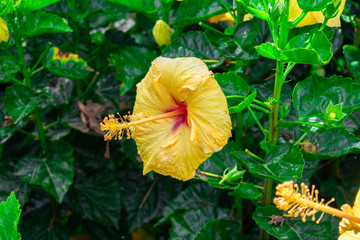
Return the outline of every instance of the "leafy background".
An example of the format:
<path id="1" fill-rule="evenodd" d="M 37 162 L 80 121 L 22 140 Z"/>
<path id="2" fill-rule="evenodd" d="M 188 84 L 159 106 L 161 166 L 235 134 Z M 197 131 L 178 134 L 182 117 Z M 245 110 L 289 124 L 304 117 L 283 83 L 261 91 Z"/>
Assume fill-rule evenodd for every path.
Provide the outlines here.
<path id="1" fill-rule="evenodd" d="M 0 137 L 0 200 L 5 202 L 14 213 L 19 214 L 12 191 L 16 196 L 22 209 L 19 230 L 23 239 L 238 239 L 253 239 L 259 236 L 261 228 L 278 239 L 336 239 L 338 220 L 328 216 L 318 225 L 310 221 L 302 223 L 300 219 L 289 219 L 280 227 L 269 223 L 269 216 L 282 214 L 273 206 L 261 206 L 262 192 L 256 185 L 264 185 L 264 178 L 274 179 L 275 183 L 287 180 L 294 180 L 317 184 L 324 198 L 335 197 L 337 207 L 345 203 L 351 204 L 360 185 L 358 153 L 360 149 L 359 133 L 360 123 L 360 97 L 359 2 L 347 0 L 340 28 L 325 28 L 323 32 L 318 32 L 319 24 L 291 30 L 289 34 L 292 39 L 282 51 L 272 43 L 269 27 L 264 20 L 257 18 L 240 23 L 234 27 L 228 22 L 206 23 L 207 18 L 226 12 L 234 1 L 186 0 L 181 2 L 169 0 L 95 0 L 41 1 L 23 0 L 16 10 L 12 11 L 13 1 L 2 2 L 1 16 L 8 22 L 10 41 L 0 43 Z M 218 60 L 208 63 L 226 96 L 242 95 L 246 106 L 237 99 L 228 99 L 234 127 L 233 136 L 225 147 L 200 166 L 201 171 L 222 175 L 235 168 L 239 175 L 235 181 L 219 186 L 219 179 L 200 176 L 188 182 L 182 182 L 153 173 L 143 176 L 141 160 L 138 156 L 135 141 L 129 140 L 104 142 L 98 124 L 107 113 L 126 113 L 131 110 L 135 99 L 136 83 L 142 80 L 156 56 L 177 57 L 196 57 L 206 60 Z M 262 131 L 256 124 L 247 106 L 256 100 L 264 105 L 273 94 L 275 59 L 298 63 L 288 75 L 281 97 L 281 117 L 287 120 L 280 123 L 279 145 L 272 148 L 263 141 Z M 173 30 L 171 44 L 166 47 L 158 47 L 152 35 L 152 29 L 159 17 L 167 20 Z M 330 101 L 335 105 L 343 102 L 341 113 L 346 114 L 346 118 L 328 126 L 324 113 Z M 304 132 L 308 133 L 306 139 L 318 146 L 317 155 L 293 144 Z M 270 123 L 265 111 L 254 111 L 257 118 L 266 128 Z M 310 33 L 315 35 L 311 49 L 305 49 L 300 40 L 308 38 Z M 263 158 L 263 163 L 246 153 L 245 148 Z M 260 2 L 252 0 L 253 6 L 261 6 Z"/>

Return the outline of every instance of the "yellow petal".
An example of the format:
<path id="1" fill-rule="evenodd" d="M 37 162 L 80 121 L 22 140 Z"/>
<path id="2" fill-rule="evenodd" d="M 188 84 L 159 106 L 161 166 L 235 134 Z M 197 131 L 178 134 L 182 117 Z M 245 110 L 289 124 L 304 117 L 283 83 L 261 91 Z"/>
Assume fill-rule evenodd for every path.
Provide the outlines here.
<path id="1" fill-rule="evenodd" d="M 227 22 L 226 21 L 228 22 L 235 23 L 235 21 L 232 15 L 228 12 L 225 12 L 227 13 L 217 15 L 209 18 L 207 21 L 209 23 Z"/>
<path id="2" fill-rule="evenodd" d="M 7 22 L 1 18 L 0 19 L 0 42 L 4 41 L 7 42 L 9 38 L 9 33 L 7 25 Z"/>
<path id="3" fill-rule="evenodd" d="M 166 46 L 170 44 L 171 38 L 171 29 L 169 25 L 165 22 L 162 20 L 157 20 L 152 32 L 156 42 L 157 42 L 159 46 L 166 45 Z"/>
<path id="4" fill-rule="evenodd" d="M 338 238 L 342 240 L 349 239 L 349 240 L 356 239 L 360 240 L 360 224 L 355 223 L 350 221 L 347 219 L 343 218 L 339 224 L 339 233 L 342 235 Z M 360 188 L 359 190 L 356 197 L 353 208 L 349 207 L 351 206 L 347 204 L 345 204 L 341 207 L 342 211 L 358 217 L 360 217 Z"/>
<path id="5" fill-rule="evenodd" d="M 136 126 L 133 135 L 138 147 L 139 154 L 144 163 L 144 174 L 152 170 L 164 175 L 168 175 L 181 180 L 188 180 L 194 177 L 196 169 L 203 162 L 214 152 L 220 150 L 226 143 L 231 134 L 231 123 L 227 108 L 226 99 L 215 79 L 204 63 L 200 59 L 192 58 L 178 58 L 174 59 L 159 57 L 153 63 L 147 75 L 137 86 L 137 96 L 133 112 L 134 116 L 145 113 L 149 116 L 154 116 L 165 112 L 169 109 L 176 107 L 179 102 L 186 104 L 187 114 L 187 122 L 175 128 L 177 118 L 167 118 L 149 122 Z"/>

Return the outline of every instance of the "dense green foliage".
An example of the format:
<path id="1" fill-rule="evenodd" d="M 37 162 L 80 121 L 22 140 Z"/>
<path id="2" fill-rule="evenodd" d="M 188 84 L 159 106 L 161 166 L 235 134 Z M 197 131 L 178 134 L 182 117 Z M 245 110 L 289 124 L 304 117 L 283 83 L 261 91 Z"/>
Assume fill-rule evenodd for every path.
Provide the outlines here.
<path id="1" fill-rule="evenodd" d="M 0 2 L 0 17 L 7 22 L 10 38 L 0 44 L 0 202 L 0 225 L 8 227 L 6 231 L 0 230 L 0 239 L 62 240 L 72 239 L 251 239 L 273 237 L 280 239 L 337 239 L 339 218 L 326 215 L 318 225 L 310 220 L 304 223 L 298 218 L 286 218 L 282 225 L 269 223 L 271 216 L 283 214 L 272 203 L 275 185 L 286 180 L 316 184 L 325 200 L 335 196 L 334 208 L 348 202 L 351 206 L 360 185 L 360 163 L 357 155 L 360 151 L 360 48 L 359 2 L 347 0 L 341 19 L 341 27 L 328 27 L 322 23 L 296 28 L 294 22 L 288 21 L 289 1 L 261 0 L 61 0 L 8 0 Z M 233 125 L 232 137 L 226 146 L 203 163 L 194 179 L 183 182 L 151 172 L 143 177 L 141 160 L 138 156 L 135 141 L 127 140 L 105 142 L 98 125 L 107 114 L 131 112 L 136 96 L 136 83 L 142 80 L 156 56 L 175 57 L 196 57 L 202 59 L 213 72 L 227 99 Z M 151 31 L 158 19 L 163 19 L 173 29 L 170 46 L 158 47 Z M 300 7 L 306 11 L 323 11 L 328 15 L 335 15 L 337 7 L 334 0 L 301 1 Z M 207 23 L 207 18 L 230 11 L 236 22 Z M 242 21 L 246 12 L 256 16 L 248 21 Z"/>

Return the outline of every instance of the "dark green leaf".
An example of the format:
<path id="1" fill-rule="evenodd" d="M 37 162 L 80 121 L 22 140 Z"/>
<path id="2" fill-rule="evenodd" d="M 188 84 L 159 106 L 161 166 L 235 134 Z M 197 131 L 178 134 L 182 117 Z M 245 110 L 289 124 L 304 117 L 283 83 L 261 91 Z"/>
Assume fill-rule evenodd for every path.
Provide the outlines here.
<path id="1" fill-rule="evenodd" d="M 172 58 L 179 57 L 196 57 L 205 60 L 216 60 L 220 59 L 221 55 L 210 43 L 203 32 L 190 32 L 183 35 L 176 39 L 172 40 L 169 46 L 163 51 L 163 56 Z M 217 63 L 209 63 L 209 67 L 212 68 L 216 67 L 222 64 L 222 60 Z"/>
<path id="2" fill-rule="evenodd" d="M 305 33 L 294 37 L 289 41 L 284 50 L 279 49 L 274 43 L 267 42 L 256 47 L 255 48 L 259 54 L 263 56 L 271 59 L 280 60 L 288 62 L 308 64 L 314 64 L 325 65 L 329 62 L 332 57 L 331 48 L 331 44 L 325 34 L 315 29 L 309 33 Z"/>
<path id="3" fill-rule="evenodd" d="M 210 240 L 208 239 L 217 240 L 228 240 L 237 239 L 239 238 L 240 222 L 235 220 L 222 219 L 218 219 L 207 223 L 206 224 L 195 237 L 194 240 Z"/>
<path id="4" fill-rule="evenodd" d="M 80 213 L 83 218 L 91 220 L 105 225 L 114 226 L 115 228 L 119 228 L 119 224 L 121 209 L 121 204 L 120 187 L 116 178 L 111 173 L 103 172 L 88 174 L 87 176 L 83 176 L 79 181 L 75 182 L 69 192 L 69 200 L 74 210 Z"/>
<path id="5" fill-rule="evenodd" d="M 155 11 L 156 11 L 155 5 L 153 0 L 134 0 L 130 1 L 126 0 L 109 0 L 109 2 L 112 2 L 126 7 L 131 8 L 139 12 L 142 12 L 151 13 Z"/>
<path id="6" fill-rule="evenodd" d="M 265 163 L 260 162 L 243 151 L 232 152 L 236 156 L 241 164 L 249 171 L 254 175 L 260 177 L 269 177 L 281 182 L 289 180 L 299 179 L 301 176 L 304 164 L 305 164 L 300 150 L 297 146 L 287 145 L 280 145 L 272 148 L 265 158 Z"/>
<path id="7" fill-rule="evenodd" d="M 25 86 L 21 85 L 12 85 L 14 86 L 7 87 L 6 90 L 6 95 L 4 100 L 4 104 L 5 108 L 8 113 L 14 120 L 14 124 L 17 124 L 20 120 L 24 118 L 32 112 L 36 106 L 39 100 L 38 98 L 34 97 L 33 93 L 31 89 Z"/>
<path id="8" fill-rule="evenodd" d="M 7 163 L 8 162 L 1 162 L 0 165 L 0 201 L 5 201 L 6 199 L 12 191 L 14 191 L 22 207 L 25 203 L 26 203 L 29 197 L 30 189 L 29 190 L 29 185 L 23 181 L 22 180 L 22 179 L 14 175 L 13 170 Z"/>
<path id="9" fill-rule="evenodd" d="M 179 214 L 171 217 L 172 226 L 170 230 L 170 237 L 172 240 L 189 239 L 193 239 L 201 229 L 203 227 L 205 227 L 206 223 L 213 220 L 221 218 L 226 218 L 230 215 L 230 210 L 217 207 L 206 206 L 201 208 L 191 209 L 187 211 L 183 214 Z"/>
<path id="10" fill-rule="evenodd" d="M 28 222 L 25 223 L 25 227 L 23 231 L 22 230 L 23 240 L 67 240 L 71 239 L 70 235 L 65 227 L 55 221 L 51 227 L 50 229 L 49 226 L 50 219 L 36 218 L 34 218 Z"/>
<path id="11" fill-rule="evenodd" d="M 334 0 L 315 0 L 317 1 L 311 0 L 300 0 L 302 1 L 297 1 L 299 6 L 302 10 L 307 12 L 314 11 L 320 11 L 324 9 L 327 5 L 331 4 Z"/>
<path id="12" fill-rule="evenodd" d="M 16 175 L 20 176 L 27 183 L 39 185 L 50 193 L 57 201 L 61 202 L 73 181 L 74 171 L 72 167 L 73 161 L 73 155 L 72 157 L 73 149 L 69 143 L 61 141 L 57 141 L 48 145 L 49 147 L 47 157 L 43 158 L 29 155 L 22 158 L 16 167 Z"/>
<path id="13" fill-rule="evenodd" d="M 251 104 L 256 97 L 257 91 L 256 93 L 256 89 L 254 89 L 252 93 L 248 96 L 238 105 L 233 107 L 229 107 L 229 114 L 237 113 L 240 112 Z"/>
<path id="14" fill-rule="evenodd" d="M 338 128 L 334 128 L 326 130 L 321 130 L 317 131 L 314 135 L 307 136 L 315 141 L 318 146 L 318 154 L 315 155 L 305 152 L 304 153 L 305 158 L 310 160 L 321 159 L 326 159 L 339 157 L 354 151 L 359 152 L 360 148 L 360 143 L 359 139 L 342 127 Z"/>
<path id="15" fill-rule="evenodd" d="M 282 225 L 270 224 L 271 217 L 274 216 L 282 218 L 283 212 L 279 210 L 273 206 L 268 206 L 264 207 L 257 207 L 253 215 L 253 218 L 260 227 L 261 228 L 278 239 L 290 239 L 295 240 L 312 239 L 325 240 L 331 238 L 331 230 L 332 226 L 330 221 L 323 221 L 318 224 L 314 221 L 302 222 L 301 218 L 283 218 L 283 222 Z"/>
<path id="16" fill-rule="evenodd" d="M 345 78 L 338 76 L 333 76 L 328 79 L 316 76 L 311 76 L 303 81 L 298 83 L 295 87 L 292 94 L 294 108 L 299 120 L 302 121 L 320 122 L 320 119 L 322 119 L 326 109 L 330 102 L 331 101 L 334 105 L 342 103 L 342 112 L 349 114 L 353 111 L 360 109 L 360 86 L 356 84 L 353 84 L 351 79 Z"/>
<path id="17" fill-rule="evenodd" d="M 225 10 L 218 1 L 208 0 L 189 0 L 185 1 L 182 1 L 179 6 L 177 10 L 177 19 L 176 19 L 179 26 L 183 27 L 202 21 L 206 20 L 212 16 L 220 14 L 225 12 Z"/>
<path id="18" fill-rule="evenodd" d="M 0 82 L 3 80 L 8 79 L 7 75 L 10 74 L 12 74 L 18 72 L 20 69 L 21 68 L 17 59 L 13 57 L 5 56 L 1 56 L 0 59 Z"/>
<path id="19" fill-rule="evenodd" d="M 47 6 L 55 3 L 61 1 L 59 0 L 40 0 L 42 1 L 34 0 L 22 0 L 21 2 L 21 6 L 25 9 L 29 11 L 34 11 L 43 8 Z"/>
<path id="20" fill-rule="evenodd" d="M 225 95 L 226 96 L 233 95 L 237 95 L 246 96 L 250 93 L 250 88 L 246 81 L 241 77 L 231 72 L 227 72 L 229 73 L 225 73 L 221 74 L 217 73 L 215 75 L 215 79 L 216 79 Z"/>
<path id="21" fill-rule="evenodd" d="M 347 45 L 343 47 L 343 53 L 348 67 L 350 71 L 355 77 L 356 80 L 357 78 L 357 81 L 360 81 L 360 50 L 356 47 L 351 45 Z"/>
<path id="22" fill-rule="evenodd" d="M 52 47 L 47 54 L 45 59 L 43 63 L 45 68 L 54 74 L 59 76 L 66 77 L 72 79 L 82 79 L 86 77 L 92 69 L 87 65 L 87 63 L 76 54 L 70 53 L 63 53 L 56 47 Z"/>
<path id="23" fill-rule="evenodd" d="M 42 97 L 39 102 L 39 106 L 42 108 L 51 107 L 60 107 L 64 105 L 64 104 L 68 104 L 71 98 L 71 96 L 73 92 L 74 82 L 67 78 L 59 78 L 56 85 L 54 86 L 44 87 L 45 91 Z"/>
<path id="24" fill-rule="evenodd" d="M 2 240 L 20 240 L 21 238 L 21 234 L 17 232 L 18 223 L 20 219 L 21 212 L 20 205 L 18 201 L 15 196 L 14 192 L 11 192 L 11 193 L 6 202 L 1 202 L 0 205 L 0 227 L 1 225 L 0 238 Z"/>
<path id="25" fill-rule="evenodd" d="M 243 182 L 240 183 L 234 190 L 227 195 L 233 196 L 238 198 L 249 199 L 258 199 L 262 194 L 260 190 L 251 183 Z"/>
<path id="26" fill-rule="evenodd" d="M 28 36 L 33 36 L 41 34 L 63 33 L 72 32 L 72 30 L 68 25 L 65 19 L 58 16 L 54 14 L 38 11 L 39 12 L 32 13 L 26 16 L 26 20 L 24 26 L 24 31 L 23 33 Z"/>
<path id="27" fill-rule="evenodd" d="M 151 65 L 151 62 L 156 58 L 156 54 L 152 51 L 148 49 L 144 48 L 136 47 L 127 47 L 120 50 L 119 54 L 114 54 L 110 56 L 110 60 L 111 64 L 115 68 L 116 72 L 116 79 L 124 83 L 120 87 L 120 94 L 123 95 L 135 85 L 147 73 Z"/>
<path id="28" fill-rule="evenodd" d="M 218 202 L 220 194 L 219 190 L 215 189 L 204 183 L 199 182 L 195 182 L 194 184 L 186 188 L 179 193 L 169 204 L 165 206 L 162 212 L 163 218 L 159 220 L 157 224 L 161 224 L 168 220 L 172 216 L 177 212 L 182 210 L 186 210 L 196 208 L 203 206 L 216 206 Z"/>

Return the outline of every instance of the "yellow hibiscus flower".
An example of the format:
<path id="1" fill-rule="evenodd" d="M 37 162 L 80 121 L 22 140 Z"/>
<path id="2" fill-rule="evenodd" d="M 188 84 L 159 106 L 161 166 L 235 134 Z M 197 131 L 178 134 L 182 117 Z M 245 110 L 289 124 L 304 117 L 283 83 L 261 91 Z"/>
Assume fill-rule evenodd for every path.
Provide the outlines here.
<path id="1" fill-rule="evenodd" d="M 355 240 L 355 239 L 359 240 L 360 238 L 360 223 L 356 223 L 348 220 L 349 219 L 343 218 L 341 222 L 339 224 L 339 233 L 341 234 L 339 238 L 337 239 L 342 240 Z M 353 208 L 351 208 L 351 206 L 347 204 L 345 204 L 341 207 L 342 211 L 354 216 L 359 217 L 360 217 L 360 190 L 359 190 L 356 197 Z"/>
<path id="2" fill-rule="evenodd" d="M 145 77 L 137 86 L 137 92 L 133 115 L 117 118 L 111 115 L 100 124 L 102 131 L 108 131 L 104 140 L 109 140 L 113 138 L 120 139 L 125 131 L 128 137 L 132 136 L 136 142 L 139 154 L 143 161 L 144 165 L 143 173 L 146 174 L 152 170 L 163 175 L 169 175 L 180 180 L 186 181 L 194 177 L 195 172 L 199 165 L 225 145 L 231 135 L 231 122 L 225 97 L 213 74 L 201 60 L 196 58 L 169 58 L 159 57 L 153 61 L 149 71 Z"/>
<path id="3" fill-rule="evenodd" d="M 301 27 L 309 25 L 313 25 L 319 23 L 323 23 L 323 22 L 325 18 L 321 11 L 311 11 L 313 12 L 308 12 L 306 16 L 302 20 L 296 27 Z M 293 21 L 294 20 L 301 14 L 302 10 L 299 6 L 297 0 L 290 0 L 289 13 L 289 21 Z M 340 17 L 343 11 L 345 4 L 345 0 L 341 0 L 341 2 L 337 15 L 333 18 L 329 19 L 326 25 L 326 26 L 331 27 L 340 27 L 341 25 L 340 21 Z"/>
<path id="4" fill-rule="evenodd" d="M 0 17 L 0 44 L 3 41 L 7 42 L 9 38 L 9 33 L 7 25 L 7 22 Z"/>

